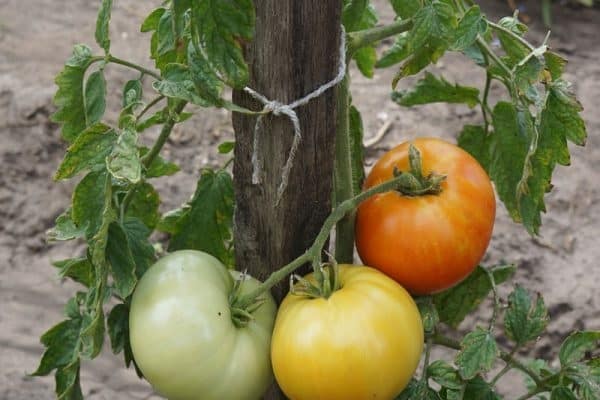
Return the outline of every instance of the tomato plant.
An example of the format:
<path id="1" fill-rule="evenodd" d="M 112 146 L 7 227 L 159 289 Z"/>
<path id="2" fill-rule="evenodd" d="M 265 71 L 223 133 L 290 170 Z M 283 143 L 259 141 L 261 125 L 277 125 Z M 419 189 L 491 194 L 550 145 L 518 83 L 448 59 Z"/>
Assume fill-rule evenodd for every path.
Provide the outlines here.
<path id="1" fill-rule="evenodd" d="M 319 297 L 313 298 L 292 291 L 282 302 L 277 316 L 271 350 L 274 373 L 279 384 L 288 397 L 295 400 L 369 398 L 391 399 L 405 387 L 414 373 L 420 360 L 423 344 L 423 329 L 419 312 L 412 298 L 402 287 L 386 276 L 371 268 L 361 266 L 339 265 L 339 290 L 335 290 L 328 298 Z M 311 275 L 304 278 L 314 282 L 315 278 Z"/>
<path id="2" fill-rule="evenodd" d="M 365 264 L 379 269 L 395 279 L 412 293 L 422 295 L 441 291 L 454 285 L 471 273 L 483 256 L 490 240 L 494 223 L 496 207 L 494 191 L 487 175 L 474 158 L 458 147 L 438 139 L 426 138 L 404 143 L 394 148 L 382 156 L 373 167 L 365 182 L 367 188 L 388 180 L 398 173 L 410 174 L 413 185 L 396 191 L 380 194 L 365 201 L 357 210 L 356 229 L 356 244 L 359 255 Z M 411 158 L 408 152 L 411 143 L 415 147 Z"/>
<path id="3" fill-rule="evenodd" d="M 172 253 L 158 260 L 141 279 L 132 297 L 129 321 L 130 339 L 133 355 L 144 376 L 159 393 L 172 400 L 259 398 L 273 380 L 269 355 L 271 336 L 277 308 L 274 300 L 269 294 L 265 294 L 259 307 L 249 315 L 250 320 L 245 321 L 229 306 L 233 296 L 246 293 L 257 287 L 260 283 L 251 277 L 240 277 L 239 273 L 229 270 L 215 258 L 207 253 L 191 250 L 180 250 Z M 244 279 L 242 286 L 239 279 Z M 239 293 L 234 292 L 239 287 Z"/>
<path id="4" fill-rule="evenodd" d="M 462 0 L 389 0 L 396 17 L 390 24 L 378 25 L 376 8 L 367 0 L 304 1 L 260 0 L 208 1 L 173 0 L 161 2 L 141 23 L 141 32 L 147 32 L 153 68 L 116 56 L 110 40 L 111 0 L 101 0 L 94 36 L 100 52 L 79 43 L 57 77 L 54 121 L 60 124 L 62 136 L 69 146 L 54 179 L 71 179 L 81 175 L 71 200 L 48 235 L 51 240 L 81 240 L 88 246 L 81 255 L 54 263 L 62 276 L 82 285 L 65 307 L 65 319 L 41 335 L 45 351 L 35 375 L 55 373 L 57 397 L 63 399 L 81 400 L 80 373 L 82 361 L 99 356 L 107 333 L 112 351 L 171 398 L 233 398 L 261 396 L 268 379 L 268 335 L 253 334 L 262 326 L 267 332 L 274 304 L 260 301 L 274 287 L 280 295 L 286 278 L 305 265 L 313 266 L 312 279 L 298 279 L 299 290 L 314 299 L 290 295 L 282 307 L 272 353 L 278 380 L 291 397 L 310 396 L 336 382 L 340 391 L 359 384 L 362 394 L 391 398 L 409 382 L 397 399 L 497 399 L 495 386 L 506 372 L 515 369 L 525 374 L 530 386 L 519 400 L 546 394 L 554 398 L 598 398 L 599 361 L 586 355 L 597 348 L 600 332 L 574 332 L 559 349 L 560 366 L 537 360 L 530 364 L 518 356 L 520 350 L 542 334 L 549 320 L 543 299 L 518 286 L 503 304 L 497 287 L 514 273 L 513 265 L 476 266 L 489 239 L 494 205 L 486 175 L 464 153 L 433 139 L 413 141 L 422 154 L 424 174 L 418 162 L 397 161 L 398 173 L 384 167 L 385 182 L 371 177 L 363 189 L 362 114 L 352 102 L 349 63 L 354 60 L 361 74 L 371 78 L 378 68 L 397 67 L 391 99 L 403 108 L 444 101 L 482 110 L 480 119 L 456 133 L 459 146 L 473 156 L 487 173 L 510 216 L 534 235 L 538 234 L 555 166 L 570 164 L 568 142 L 583 146 L 587 136 L 580 105 L 563 75 L 566 59 L 551 50 L 545 41 L 534 47 L 526 37 L 527 28 L 513 16 L 492 21 L 473 2 Z M 403 251 L 416 261 L 446 257 L 451 268 L 429 272 L 404 283 L 416 293 L 436 292 L 464 278 L 450 289 L 416 299 L 425 333 L 422 371 L 411 378 L 423 343 L 413 303 L 396 283 L 369 269 L 335 266 L 353 261 L 354 232 L 358 229 L 360 255 L 373 264 L 399 244 L 390 240 L 369 256 L 363 244 L 364 211 L 360 211 L 356 230 L 356 209 L 367 200 L 366 209 L 407 189 L 424 190 L 423 183 L 436 193 L 402 199 L 402 220 L 393 224 L 408 245 Z M 192 106 L 221 108 L 234 114 L 235 142 L 221 143 L 216 149 L 227 157 L 220 167 L 203 169 L 189 202 L 164 213 L 154 179 L 178 173 L 179 165 L 160 156 L 175 126 L 194 116 Z M 484 71 L 483 89 L 461 85 L 424 70 L 448 52 L 461 53 Z M 491 294 L 494 304 L 489 324 L 476 327 L 458 342 L 444 332 L 455 327 Z M 107 117 L 109 85 L 104 70 L 114 67 L 127 68 L 135 73 L 124 85 L 117 120 Z M 263 283 L 250 280 L 237 285 L 220 264 L 204 255 L 198 264 L 179 250 L 208 252 L 229 268 L 246 268 Z M 426 241 L 410 221 L 426 217 L 426 229 L 451 238 L 480 236 L 475 240 L 450 241 L 420 250 Z M 430 360 L 433 345 L 455 350 L 454 361 Z M 335 251 L 330 268 L 322 266 L 324 250 L 335 226 Z M 321 350 L 326 370 L 301 364 L 301 358 Z M 329 317 L 344 318 L 318 339 L 305 328 L 323 329 Z M 461 210 L 431 224 L 426 211 Z M 394 90 L 401 79 L 419 74 L 415 86 L 407 90 Z M 471 190 L 459 176 L 483 182 L 483 195 Z M 360 344 L 359 349 L 336 356 L 347 341 Z M 326 316 L 338 300 L 349 312 Z M 504 341 L 496 341 L 499 318 L 504 318 Z M 155 142 L 141 133 L 160 125 Z M 379 53 L 376 44 L 389 38 L 394 44 Z M 365 326 L 357 327 L 355 317 L 368 311 Z M 382 359 L 391 370 L 373 375 Z M 169 303 L 181 305 L 175 313 L 163 312 Z M 354 382 L 339 378 L 350 368 Z M 472 219 L 468 227 L 463 220 L 466 207 Z M 200 324 L 206 341 L 194 337 Z M 153 266 L 163 249 L 171 253 Z M 269 399 L 284 398 L 273 387 Z M 212 386 L 204 393 L 202 373 Z M 496 83 L 500 90 L 492 99 L 489 92 Z M 374 343 L 389 346 L 385 356 Z M 378 299 L 362 297 L 362 287 Z M 393 218 L 388 210 L 376 220 Z M 307 320 L 300 310 L 315 311 Z M 501 371 L 488 379 L 494 366 Z M 376 376 L 369 384 L 359 379 Z M 461 202 L 453 194 L 467 194 Z"/>

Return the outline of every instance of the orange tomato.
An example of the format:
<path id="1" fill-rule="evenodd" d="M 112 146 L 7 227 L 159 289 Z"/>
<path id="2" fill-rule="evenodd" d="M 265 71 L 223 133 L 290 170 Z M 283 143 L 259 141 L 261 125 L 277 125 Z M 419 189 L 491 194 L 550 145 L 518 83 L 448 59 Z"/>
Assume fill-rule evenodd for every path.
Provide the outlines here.
<path id="1" fill-rule="evenodd" d="M 433 172 L 447 177 L 442 184 L 441 193 L 418 196 L 407 196 L 395 191 L 379 194 L 363 202 L 358 208 L 356 224 L 356 246 L 363 263 L 376 268 L 393 278 L 413 294 L 422 295 L 442 291 L 458 283 L 470 274 L 482 258 L 490 241 L 494 223 L 496 206 L 493 188 L 485 171 L 473 157 L 457 146 L 436 138 L 421 138 L 401 144 L 382 156 L 375 165 L 365 181 L 365 189 L 393 178 L 394 167 L 403 172 L 410 171 L 408 152 L 411 143 L 420 151 L 424 177 Z"/>

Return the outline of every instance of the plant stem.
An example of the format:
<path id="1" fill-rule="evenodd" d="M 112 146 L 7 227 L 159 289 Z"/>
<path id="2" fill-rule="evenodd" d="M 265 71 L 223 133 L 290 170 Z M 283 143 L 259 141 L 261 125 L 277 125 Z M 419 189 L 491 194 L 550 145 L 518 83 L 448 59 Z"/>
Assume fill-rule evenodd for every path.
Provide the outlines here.
<path id="1" fill-rule="evenodd" d="M 492 272 L 488 268 L 484 268 L 489 279 L 493 294 L 494 302 L 493 313 L 490 322 L 489 327 L 489 331 L 492 332 L 494 331 L 496 321 L 499 310 L 501 306 L 499 297 L 494 277 Z"/>
<path id="2" fill-rule="evenodd" d="M 397 189 L 401 179 L 397 177 L 369 189 L 352 198 L 345 200 L 335 208 L 325 221 L 319 233 L 310 248 L 301 255 L 280 269 L 275 271 L 259 286 L 251 292 L 239 298 L 235 302 L 235 307 L 243 309 L 253 303 L 261 294 L 270 289 L 291 273 L 307 262 L 320 262 L 322 250 L 327 240 L 332 229 L 345 215 L 354 210 L 360 203 L 377 194 Z"/>
<path id="3" fill-rule="evenodd" d="M 165 98 L 165 96 L 161 95 L 152 100 L 151 102 L 146 105 L 136 117 L 136 119 L 140 119 L 146 112 L 159 102 Z"/>
<path id="4" fill-rule="evenodd" d="M 489 46 L 487 42 L 479 35 L 477 38 L 477 43 L 482 50 L 487 53 L 490 58 L 510 77 L 513 75 L 511 70 L 495 53 Z"/>
<path id="5" fill-rule="evenodd" d="M 387 25 L 354 32 L 348 33 L 348 53 L 352 54 L 359 49 L 372 44 L 386 38 L 408 31 L 412 28 L 413 24 L 412 19 L 408 19 L 404 20 L 399 20 Z"/>
<path id="6" fill-rule="evenodd" d="M 549 391 L 545 388 L 540 387 L 536 387 L 527 393 L 517 399 L 518 400 L 525 400 L 530 398 L 535 395 L 541 393 Z"/>
<path id="7" fill-rule="evenodd" d="M 337 91 L 337 120 L 335 149 L 334 182 L 334 206 L 337 206 L 345 200 L 351 198 L 356 195 L 353 188 L 351 151 L 350 147 L 349 116 L 350 98 L 348 73 L 339 85 Z M 338 222 L 336 229 L 335 252 L 335 258 L 342 263 L 350 263 L 353 261 L 354 241 L 354 230 L 355 220 L 354 215 L 347 215 Z"/>
<path id="8" fill-rule="evenodd" d="M 496 30 L 501 31 L 509 35 L 518 41 L 526 47 L 531 51 L 532 51 L 536 48 L 535 47 L 529 43 L 529 42 L 519 35 L 518 35 L 509 29 L 497 24 L 490 21 L 488 21 L 487 24 Z"/>
<path id="9" fill-rule="evenodd" d="M 511 364 L 507 363 L 506 363 L 505 367 L 491 380 L 490 385 L 491 386 L 495 386 L 495 385 L 499 380 L 504 375 L 513 368 Z M 515 351 L 511 352 L 511 356 L 515 353 L 513 352 Z"/>
<path id="10" fill-rule="evenodd" d="M 137 64 L 124 60 L 118 58 L 111 55 L 108 57 L 108 61 L 117 64 L 125 66 L 131 68 L 148 75 L 153 77 L 158 80 L 161 80 L 162 78 L 160 75 L 155 72 L 148 69 Z"/>
<path id="11" fill-rule="evenodd" d="M 172 113 L 164 124 L 162 128 L 159 136 L 157 140 L 152 147 L 149 152 L 145 154 L 142 158 L 142 162 L 144 167 L 148 168 L 155 158 L 159 153 L 166 142 L 174 126 L 177 121 L 177 117 L 183 110 L 187 103 L 188 102 L 182 101 L 178 101 L 173 109 Z"/>
<path id="12" fill-rule="evenodd" d="M 425 354 L 423 367 L 422 376 L 422 380 L 427 383 L 428 377 L 428 368 L 430 359 L 432 344 L 432 337 L 430 336 L 426 338 L 425 347 Z"/>
<path id="13" fill-rule="evenodd" d="M 484 130 L 487 135 L 489 131 L 490 117 L 487 113 L 492 114 L 491 110 L 489 110 L 488 100 L 491 83 L 491 79 L 492 77 L 490 73 L 486 71 L 486 79 L 483 97 L 481 104 L 481 109 L 484 120 Z"/>
<path id="14" fill-rule="evenodd" d="M 512 367 L 520 370 L 530 376 L 535 383 L 539 387 L 544 387 L 544 381 L 540 378 L 536 372 L 532 370 L 514 357 L 512 353 L 508 353 L 504 351 L 500 351 L 500 358 Z M 461 350 L 461 346 L 459 342 L 453 339 L 438 333 L 433 336 L 433 343 L 439 345 L 450 348 L 456 350 Z"/>

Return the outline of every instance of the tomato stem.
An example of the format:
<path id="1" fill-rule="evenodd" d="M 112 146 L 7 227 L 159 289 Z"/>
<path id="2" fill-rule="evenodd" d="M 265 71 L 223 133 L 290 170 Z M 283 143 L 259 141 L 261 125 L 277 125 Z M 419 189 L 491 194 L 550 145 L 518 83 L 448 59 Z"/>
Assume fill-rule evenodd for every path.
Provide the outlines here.
<path id="1" fill-rule="evenodd" d="M 424 177 L 422 166 L 422 160 L 420 151 L 412 144 L 409 145 L 409 161 L 410 171 L 406 172 L 399 171 L 396 167 L 393 175 L 400 178 L 400 184 L 397 191 L 403 195 L 408 196 L 439 195 L 442 191 L 442 184 L 447 177 L 433 172 Z"/>
<path id="2" fill-rule="evenodd" d="M 349 110 L 350 106 L 349 79 L 348 74 L 345 79 L 341 82 L 337 89 L 337 119 L 335 149 L 334 184 L 334 206 L 337 206 L 345 200 L 351 198 L 356 195 L 353 186 L 353 165 L 351 157 Z M 347 215 L 338 222 L 336 228 L 335 251 L 336 258 L 341 262 L 348 263 L 352 262 L 354 254 L 354 239 L 355 219 L 353 215 Z M 319 278 L 319 271 L 315 271 L 316 277 Z"/>
<path id="3" fill-rule="evenodd" d="M 398 20 L 390 24 L 383 26 L 348 33 L 348 52 L 350 55 L 361 48 L 368 46 L 384 39 L 408 31 L 412 29 L 413 23 L 412 19 L 406 19 L 404 20 Z"/>
<path id="4" fill-rule="evenodd" d="M 259 286 L 251 292 L 243 296 L 240 296 L 232 301 L 232 307 L 243 309 L 254 303 L 255 299 L 292 273 L 301 266 L 309 262 L 313 263 L 318 262 L 320 266 L 321 255 L 330 233 L 336 223 L 349 213 L 355 210 L 359 204 L 371 197 L 381 193 L 393 190 L 397 190 L 403 177 L 399 177 L 395 177 L 383 183 L 373 187 L 351 198 L 344 201 L 335 208 L 325 221 L 320 231 L 315 240 L 309 249 L 292 261 L 281 268 L 275 271 Z M 335 288 L 339 283 L 334 285 Z"/>

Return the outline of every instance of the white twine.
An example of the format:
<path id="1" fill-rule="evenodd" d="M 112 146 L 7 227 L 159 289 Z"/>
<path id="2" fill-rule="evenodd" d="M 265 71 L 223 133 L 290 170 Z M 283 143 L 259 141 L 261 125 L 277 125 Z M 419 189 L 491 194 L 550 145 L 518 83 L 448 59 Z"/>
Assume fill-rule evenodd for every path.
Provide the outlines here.
<path id="1" fill-rule="evenodd" d="M 286 162 L 282 174 L 281 182 L 277 191 L 276 206 L 278 205 L 288 185 L 289 177 L 302 137 L 299 119 L 294 109 L 307 103 L 319 96 L 342 81 L 346 72 L 346 35 L 344 27 L 341 26 L 340 52 L 338 73 L 334 79 L 322 85 L 312 92 L 301 98 L 289 104 L 284 104 L 275 100 L 270 100 L 263 95 L 248 87 L 244 87 L 244 91 L 263 104 L 263 109 L 261 114 L 257 117 L 254 130 L 252 161 L 253 170 L 252 177 L 252 184 L 261 184 L 262 161 L 259 157 L 260 134 L 263 123 L 264 117 L 269 114 L 276 116 L 286 115 L 292 123 L 294 130 L 294 139 Z"/>

